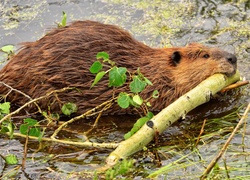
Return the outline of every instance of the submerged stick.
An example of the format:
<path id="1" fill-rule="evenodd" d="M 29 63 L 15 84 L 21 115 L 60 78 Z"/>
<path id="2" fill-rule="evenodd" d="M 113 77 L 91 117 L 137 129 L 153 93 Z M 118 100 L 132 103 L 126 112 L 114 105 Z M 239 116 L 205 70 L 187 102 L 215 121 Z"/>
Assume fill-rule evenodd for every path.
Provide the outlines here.
<path id="1" fill-rule="evenodd" d="M 206 79 L 193 89 L 178 99 L 160 112 L 156 115 L 149 121 L 136 133 L 128 139 L 120 143 L 118 147 L 110 154 L 106 160 L 107 166 L 111 166 L 115 164 L 118 160 L 126 157 L 140 150 L 145 146 L 153 139 L 156 132 L 161 133 L 168 127 L 176 121 L 198 106 L 205 103 L 209 101 L 211 97 L 225 87 L 241 79 L 238 71 L 234 76 L 228 77 L 222 74 L 216 74 Z"/>

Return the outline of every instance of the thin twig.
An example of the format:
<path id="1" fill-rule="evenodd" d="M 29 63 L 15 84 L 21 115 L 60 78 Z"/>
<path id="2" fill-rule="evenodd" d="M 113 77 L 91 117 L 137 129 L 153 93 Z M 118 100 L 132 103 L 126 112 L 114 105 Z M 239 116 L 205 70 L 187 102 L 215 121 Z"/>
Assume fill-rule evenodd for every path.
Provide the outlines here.
<path id="1" fill-rule="evenodd" d="M 55 139 L 55 135 L 56 137 L 57 135 L 62 129 L 64 127 L 71 123 L 75 122 L 77 120 L 82 119 L 93 114 L 94 112 L 103 107 L 104 107 L 99 113 L 104 111 L 107 110 L 116 99 L 117 98 L 113 99 L 112 99 L 101 104 L 90 110 L 79 116 L 77 116 L 67 121 L 58 127 L 55 131 L 51 136 L 52 139 Z"/>
<path id="2" fill-rule="evenodd" d="M 108 103 L 99 113 L 96 119 L 95 120 L 94 125 L 93 123 L 92 128 L 85 132 L 84 134 L 87 136 L 87 134 L 88 134 L 96 127 L 99 120 L 102 115 L 103 112 L 108 109 L 112 106 L 112 103 Z"/>
<path id="3" fill-rule="evenodd" d="M 232 89 L 234 89 L 245 85 L 249 84 L 249 81 L 240 81 L 238 82 L 237 82 L 226 87 L 221 90 L 220 92 L 223 93 Z"/>
<path id="4" fill-rule="evenodd" d="M 85 137 L 86 136 L 96 127 L 99 120 L 102 114 L 102 112 L 100 112 L 96 118 L 94 123 L 90 129 L 85 132 L 84 133 Z"/>
<path id="5" fill-rule="evenodd" d="M 28 146 L 29 134 L 28 136 L 30 129 L 30 128 L 29 126 L 27 133 L 25 141 L 24 149 L 24 153 L 22 161 L 22 170 L 26 169 L 25 168 L 27 153 Z"/>
<path id="6" fill-rule="evenodd" d="M 12 115 L 19 113 L 22 109 L 29 105 L 42 99 L 46 98 L 52 94 L 54 93 L 63 92 L 67 90 L 70 90 L 74 88 L 70 87 L 65 87 L 67 88 L 63 88 L 58 90 L 54 90 L 50 92 L 49 92 L 45 95 L 31 100 L 23 105 L 24 106 L 19 107 L 18 109 L 7 115 L 0 120 L 0 124 L 1 123 L 5 120 L 9 119 Z"/>
<path id="7" fill-rule="evenodd" d="M 29 136 L 29 139 L 34 140 L 50 142 L 54 142 L 59 143 L 71 145 L 85 147 L 89 147 L 104 148 L 108 148 L 113 149 L 117 147 L 118 145 L 118 143 L 102 143 L 88 142 L 90 141 L 84 142 L 77 142 L 64 140 L 54 139 L 44 137 L 40 138 L 40 137 Z M 19 137 L 26 138 L 26 135 L 24 135 L 20 133 L 13 133 L 13 136 L 17 136 Z M 9 131 L 8 133 L 5 134 L 10 135 Z"/>
<path id="8" fill-rule="evenodd" d="M 229 137 L 221 150 L 218 154 L 210 163 L 207 167 L 207 168 L 203 173 L 203 174 L 200 178 L 201 180 L 202 178 L 202 180 L 206 178 L 209 173 L 210 173 L 212 169 L 221 157 L 223 155 L 232 139 L 243 123 L 247 117 L 248 113 L 250 109 L 250 103 L 249 103 L 245 111 L 237 125 L 234 129 L 233 131 Z"/>
<path id="9" fill-rule="evenodd" d="M 5 99 L 6 102 L 6 97 L 9 96 L 7 95 L 11 93 L 11 91 L 14 91 L 24 96 L 30 100 L 31 101 L 34 99 L 30 97 L 30 96 L 19 90 L 14 88 L 11 86 L 1 81 L 0 80 L 0 84 L 2 84 L 10 89 L 10 91 L 6 94 L 4 99 Z M 42 114 L 42 111 L 39 106 L 35 101 L 34 103 L 40 113 Z"/>
<path id="10" fill-rule="evenodd" d="M 206 119 L 204 119 L 200 132 L 195 145 L 196 148 L 200 140 L 201 135 L 203 134 L 205 125 L 206 123 Z"/>
<path id="11" fill-rule="evenodd" d="M 0 84 L 2 84 L 10 89 L 11 92 L 13 90 L 19 93 L 20 94 L 21 94 L 31 100 L 33 99 L 28 95 L 19 90 L 16 89 L 7 84 L 2 81 L 0 81 Z"/>

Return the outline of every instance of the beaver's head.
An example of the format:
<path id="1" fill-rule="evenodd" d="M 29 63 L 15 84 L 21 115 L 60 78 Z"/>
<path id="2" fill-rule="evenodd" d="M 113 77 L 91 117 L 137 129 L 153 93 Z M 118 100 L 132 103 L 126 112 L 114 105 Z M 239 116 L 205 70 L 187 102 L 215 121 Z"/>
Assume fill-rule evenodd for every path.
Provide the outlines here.
<path id="1" fill-rule="evenodd" d="M 210 76 L 217 73 L 222 73 L 228 76 L 235 74 L 237 66 L 237 60 L 236 56 L 230 53 L 221 50 L 217 48 L 212 48 L 196 43 L 192 43 L 187 46 L 179 48 L 172 48 L 172 54 L 170 58 L 170 62 L 172 63 L 173 69 L 173 75 L 177 86 L 181 85 L 182 86 L 190 86 L 187 84 L 196 84 L 196 85 Z"/>
<path id="2" fill-rule="evenodd" d="M 237 59 L 235 55 L 221 50 L 217 48 L 212 48 L 196 43 L 192 43 L 187 46 L 182 48 L 172 48 L 176 50 L 177 51 L 173 51 L 171 58 L 173 65 L 182 71 L 191 69 L 190 70 L 194 69 L 194 71 L 199 70 L 204 70 L 205 72 L 209 69 L 210 74 L 221 73 L 225 74 L 229 76 L 235 74 L 237 66 Z"/>

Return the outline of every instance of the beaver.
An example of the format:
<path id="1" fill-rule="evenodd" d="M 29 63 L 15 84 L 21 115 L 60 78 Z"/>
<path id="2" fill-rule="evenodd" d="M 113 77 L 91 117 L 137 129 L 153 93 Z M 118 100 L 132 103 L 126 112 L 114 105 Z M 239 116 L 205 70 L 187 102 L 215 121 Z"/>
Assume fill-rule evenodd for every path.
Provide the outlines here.
<path id="1" fill-rule="evenodd" d="M 85 21 L 76 21 L 65 27 L 53 29 L 40 39 L 35 42 L 24 43 L 22 47 L 19 51 L 0 72 L 0 80 L 14 88 L 23 92 L 33 98 L 37 98 L 49 92 L 66 87 L 73 87 L 77 89 L 55 94 L 38 102 L 39 106 L 43 109 L 49 109 L 53 112 L 59 112 L 63 104 L 69 102 L 77 103 L 78 109 L 77 114 L 81 114 L 112 98 L 114 94 L 124 91 L 124 87 L 118 88 L 115 91 L 107 86 L 109 79 L 105 78 L 92 88 L 90 88 L 95 76 L 89 72 L 89 68 L 96 59 L 97 52 L 104 52 L 108 53 L 111 60 L 115 62 L 118 67 L 125 67 L 131 72 L 135 72 L 139 66 L 141 73 L 150 80 L 154 84 L 141 93 L 142 98 L 149 98 L 154 90 L 159 90 L 159 99 L 151 99 L 151 104 L 150 111 L 159 111 L 168 105 L 179 97 L 193 88 L 208 77 L 216 73 L 222 73 L 231 76 L 236 72 L 237 60 L 236 56 L 230 53 L 221 50 L 217 48 L 212 48 L 196 43 L 192 43 L 184 47 L 158 48 L 152 48 L 136 40 L 126 31 L 117 26 L 87 20 Z M 16 91 L 12 91 L 2 84 L 0 84 L 0 94 L 7 94 L 7 100 L 13 104 L 19 106 L 24 104 L 30 100 Z M 106 113 L 111 114 L 133 113 L 133 108 L 125 110 L 117 107 L 116 102 Z M 35 106 L 29 106 L 29 112 L 36 110 Z"/>

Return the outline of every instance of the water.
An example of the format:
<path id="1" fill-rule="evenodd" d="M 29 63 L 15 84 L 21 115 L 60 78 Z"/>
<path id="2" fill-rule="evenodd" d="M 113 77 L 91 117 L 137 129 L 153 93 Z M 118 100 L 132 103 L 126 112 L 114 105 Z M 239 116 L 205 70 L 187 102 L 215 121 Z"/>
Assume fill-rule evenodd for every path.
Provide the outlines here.
<path id="1" fill-rule="evenodd" d="M 18 49 L 21 42 L 34 41 L 45 35 L 48 29 L 55 28 L 62 17 L 62 10 L 68 14 L 68 23 L 75 20 L 83 20 L 90 19 L 121 26 L 131 32 L 133 36 L 149 45 L 158 47 L 169 46 L 182 46 L 195 41 L 211 46 L 215 46 L 236 54 L 238 58 L 238 68 L 243 76 L 250 80 L 250 1 L 238 1 L 222 0 L 218 1 L 196 0 L 187 1 L 183 0 L 163 1 L 156 0 L 150 1 L 88 0 L 31 0 L 20 0 L 14 1 L 2 0 L 0 4 L 0 47 L 11 44 Z M 24 171 L 17 169 L 14 177 L 23 179 L 62 178 L 75 179 L 80 176 L 72 172 L 93 171 L 100 167 L 111 150 L 100 149 L 86 149 L 53 143 L 44 143 L 39 152 L 35 153 L 40 145 L 35 141 L 30 141 L 28 148 L 26 167 Z M 218 101 L 214 101 L 201 107 L 184 121 L 176 123 L 161 136 L 162 154 L 166 155 L 162 159 L 163 165 L 167 165 L 179 157 L 174 153 L 185 154 L 189 153 L 193 138 L 198 136 L 203 119 L 209 117 L 221 117 L 250 101 L 248 88 L 240 92 Z M 108 117 L 101 119 L 97 128 L 88 137 L 93 141 L 118 142 L 122 140 L 123 136 L 131 127 L 135 117 L 126 116 L 124 117 Z M 240 149 L 242 138 L 240 134 L 234 139 L 233 143 L 225 157 L 229 167 L 241 166 L 241 170 L 230 172 L 231 177 L 250 175 L 248 168 L 249 157 L 242 152 L 249 153 L 249 132 L 245 138 L 245 150 Z M 232 122 L 223 124 L 222 133 L 206 139 L 204 143 L 199 145 L 199 151 L 208 163 L 224 143 L 223 137 L 227 138 L 227 135 L 236 122 L 236 117 Z M 24 138 L 9 140 L 6 136 L 0 135 L 0 154 L 4 156 L 9 153 L 17 154 L 20 166 L 23 155 Z M 200 175 L 204 169 L 202 167 L 192 166 L 186 169 L 181 168 L 164 175 L 168 179 L 184 178 L 193 179 L 192 174 Z M 80 137 L 77 133 L 89 128 L 91 123 L 85 121 L 69 126 L 69 130 L 63 132 L 62 137 L 75 139 Z M 133 177 L 139 178 L 158 168 L 151 163 L 146 164 L 139 161 Z M 19 166 L 11 165 L 4 165 L 0 158 L 0 176 Z M 199 162 L 199 156 L 194 153 L 192 161 Z M 210 130 L 222 124 L 212 123 Z M 82 173 L 83 177 L 88 178 L 92 176 L 87 173 Z M 165 157 L 168 153 L 172 153 L 170 157 Z M 134 158 L 141 158 L 140 154 Z M 188 163 L 190 159 L 183 162 Z M 223 128 L 228 126 L 228 130 Z"/>

